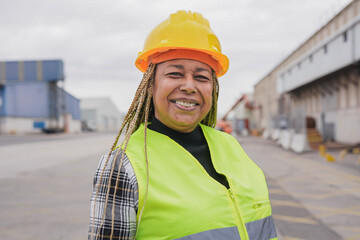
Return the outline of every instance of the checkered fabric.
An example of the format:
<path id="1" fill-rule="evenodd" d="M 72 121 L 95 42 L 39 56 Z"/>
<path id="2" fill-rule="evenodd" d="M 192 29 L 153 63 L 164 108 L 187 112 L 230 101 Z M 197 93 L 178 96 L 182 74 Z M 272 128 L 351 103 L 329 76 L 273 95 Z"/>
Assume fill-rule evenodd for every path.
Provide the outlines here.
<path id="1" fill-rule="evenodd" d="M 111 155 L 108 162 L 104 168 L 107 156 L 105 154 L 101 159 L 94 177 L 93 187 L 93 192 L 91 197 L 90 220 L 89 234 L 88 239 L 91 240 L 106 240 L 110 239 L 111 228 L 112 224 L 112 208 L 117 176 L 122 153 L 114 160 L 117 150 L 114 150 Z M 138 208 L 138 186 L 135 174 L 128 157 L 125 154 L 120 171 L 118 184 L 115 197 L 114 209 L 115 213 L 113 239 L 134 239 L 136 232 L 136 216 Z M 108 189 L 108 183 L 111 178 L 111 185 L 107 203 L 105 203 Z M 115 165 L 113 173 L 110 177 L 111 171 L 111 167 L 115 160 Z M 99 186 L 100 178 L 102 172 L 104 173 Z M 102 221 L 104 215 L 105 205 L 106 208 L 104 220 Z M 97 188 L 99 188 L 97 196 L 96 195 Z M 94 205 L 95 207 L 95 216 L 94 213 Z"/>

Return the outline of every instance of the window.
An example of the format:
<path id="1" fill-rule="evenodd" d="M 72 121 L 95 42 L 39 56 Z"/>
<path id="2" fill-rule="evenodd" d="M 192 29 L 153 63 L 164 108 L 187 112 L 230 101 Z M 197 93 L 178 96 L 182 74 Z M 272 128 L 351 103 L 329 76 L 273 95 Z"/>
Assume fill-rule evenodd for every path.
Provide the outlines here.
<path id="1" fill-rule="evenodd" d="M 300 61 L 297 65 L 298 69 L 301 69 L 301 63 Z"/>
<path id="2" fill-rule="evenodd" d="M 327 45 L 324 45 L 323 49 L 324 47 L 324 52 L 326 55 L 328 50 Z"/>
<path id="3" fill-rule="evenodd" d="M 343 34 L 343 41 L 346 42 L 347 42 L 347 38 L 348 38 L 346 30 Z"/>
<path id="4" fill-rule="evenodd" d="M 313 57 L 312 53 L 309 57 L 309 61 L 312 62 L 313 61 Z"/>

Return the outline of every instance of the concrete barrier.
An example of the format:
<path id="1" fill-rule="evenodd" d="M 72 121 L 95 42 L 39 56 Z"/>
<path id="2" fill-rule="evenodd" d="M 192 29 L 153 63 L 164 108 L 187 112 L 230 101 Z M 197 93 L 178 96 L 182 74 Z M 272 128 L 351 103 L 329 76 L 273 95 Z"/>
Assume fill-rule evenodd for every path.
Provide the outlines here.
<path id="1" fill-rule="evenodd" d="M 285 149 L 289 149 L 290 148 L 293 132 L 293 130 L 282 130 L 280 133 L 279 141 L 281 146 Z"/>
<path id="2" fill-rule="evenodd" d="M 244 137 L 248 137 L 249 135 L 249 131 L 245 128 L 241 131 L 241 135 Z"/>
<path id="3" fill-rule="evenodd" d="M 307 138 L 307 135 L 305 134 L 293 134 L 291 143 L 290 147 L 293 151 L 297 153 L 301 153 L 307 151 L 311 150 L 310 149 Z"/>
<path id="4" fill-rule="evenodd" d="M 275 141 L 279 138 L 280 130 L 278 129 L 272 129 L 271 135 L 271 139 Z"/>
<path id="5" fill-rule="evenodd" d="M 279 130 L 278 139 L 277 137 L 276 143 L 277 145 L 281 146 L 281 141 L 282 135 L 284 130 Z"/>
<path id="6" fill-rule="evenodd" d="M 267 129 L 265 129 L 262 135 L 262 138 L 265 139 L 269 139 L 270 137 L 270 131 Z"/>

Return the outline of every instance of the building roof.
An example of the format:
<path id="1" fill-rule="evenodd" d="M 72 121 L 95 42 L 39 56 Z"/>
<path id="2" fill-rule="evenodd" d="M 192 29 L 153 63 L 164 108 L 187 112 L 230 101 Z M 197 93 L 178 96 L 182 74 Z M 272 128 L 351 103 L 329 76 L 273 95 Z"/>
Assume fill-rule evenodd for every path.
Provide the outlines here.
<path id="1" fill-rule="evenodd" d="M 359 0 L 353 0 L 350 2 L 342 9 L 337 13 L 329 20 L 328 19 L 327 23 L 322 26 L 317 30 L 309 37 L 304 41 L 296 48 L 285 57 L 278 63 L 263 77 L 257 82 L 253 85 L 256 86 L 276 71 L 281 65 L 292 57 L 296 52 L 307 44 L 312 39 L 319 33 L 323 30 L 332 22 L 344 12 L 349 8 L 355 6 L 355 2 Z"/>

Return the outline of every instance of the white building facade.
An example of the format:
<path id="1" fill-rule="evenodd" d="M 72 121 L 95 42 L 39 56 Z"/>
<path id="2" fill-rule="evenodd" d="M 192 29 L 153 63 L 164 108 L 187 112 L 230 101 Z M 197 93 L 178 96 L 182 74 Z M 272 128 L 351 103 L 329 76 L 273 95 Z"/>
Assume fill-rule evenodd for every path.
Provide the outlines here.
<path id="1" fill-rule="evenodd" d="M 80 106 L 81 112 L 81 116 L 83 128 L 84 131 L 88 130 L 89 131 L 115 131 L 119 130 L 124 116 L 119 111 L 115 105 L 110 98 L 85 98 L 81 99 Z"/>
<path id="2" fill-rule="evenodd" d="M 277 73 L 277 90 L 280 95 L 289 94 L 293 114 L 301 109 L 306 113 L 306 117 L 314 119 L 316 123 L 316 127 L 319 131 L 325 140 L 331 140 L 351 144 L 355 144 L 360 142 L 360 130 L 353 131 L 360 128 L 360 5 L 359 1 L 354 1 L 334 18 L 335 19 L 317 33 L 319 36 L 323 36 L 319 42 L 284 68 Z M 337 29 L 333 33 L 326 36 L 327 28 Z"/>
<path id="3" fill-rule="evenodd" d="M 254 124 L 261 130 L 279 129 L 282 122 L 286 121 L 286 128 L 290 128 L 296 133 L 308 135 L 310 129 L 318 131 L 323 141 L 334 141 L 349 144 L 355 144 L 360 142 L 360 98 L 360 0 L 354 0 L 349 4 L 282 61 L 268 74 L 256 84 L 254 92 L 255 103 L 261 107 L 254 113 Z"/>

